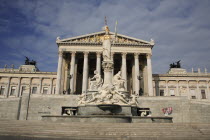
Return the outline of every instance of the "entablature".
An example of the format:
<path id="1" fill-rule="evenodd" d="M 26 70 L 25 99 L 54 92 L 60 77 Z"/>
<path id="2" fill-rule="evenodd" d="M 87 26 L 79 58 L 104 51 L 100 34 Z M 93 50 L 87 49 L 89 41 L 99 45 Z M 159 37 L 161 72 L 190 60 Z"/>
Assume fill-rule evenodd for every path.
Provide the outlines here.
<path id="1" fill-rule="evenodd" d="M 67 47 L 62 45 L 62 46 L 59 47 L 59 51 L 68 52 L 94 52 L 92 53 L 101 52 L 101 54 L 103 50 L 102 46 L 69 46 Z M 114 53 L 124 53 L 124 52 L 128 53 L 132 53 L 147 54 L 151 54 L 152 52 L 151 48 L 149 48 L 129 47 L 120 46 L 120 47 L 113 46 L 112 48 L 111 46 L 111 52 Z"/>

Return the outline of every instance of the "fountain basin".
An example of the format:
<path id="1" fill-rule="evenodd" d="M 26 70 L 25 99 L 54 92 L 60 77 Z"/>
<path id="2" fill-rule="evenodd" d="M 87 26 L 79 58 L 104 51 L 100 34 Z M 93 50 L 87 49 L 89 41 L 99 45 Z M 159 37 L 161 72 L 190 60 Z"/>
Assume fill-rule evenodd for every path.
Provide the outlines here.
<path id="1" fill-rule="evenodd" d="M 137 116 L 137 108 L 136 106 L 124 105 L 108 104 L 101 104 L 97 105 L 86 105 L 78 106 L 78 110 L 77 114 L 82 116 L 91 115 L 114 115 L 131 116 Z"/>
<path id="2" fill-rule="evenodd" d="M 121 106 L 120 105 L 112 104 L 100 104 L 98 105 L 97 105 L 99 109 L 104 110 L 102 111 L 109 112 L 111 114 L 115 115 L 121 112 L 122 110 Z"/>

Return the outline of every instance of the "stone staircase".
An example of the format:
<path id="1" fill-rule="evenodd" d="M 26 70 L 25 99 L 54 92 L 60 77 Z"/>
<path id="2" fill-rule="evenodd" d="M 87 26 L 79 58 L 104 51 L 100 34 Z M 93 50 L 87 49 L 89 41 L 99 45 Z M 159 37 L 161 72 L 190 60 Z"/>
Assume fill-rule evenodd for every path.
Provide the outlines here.
<path id="1" fill-rule="evenodd" d="M 210 124 L 191 124 L 183 123 L 185 124 L 173 123 L 60 123 L 54 122 L 32 121 L 26 121 L 4 120 L 0 120 L 0 140 L 210 140 Z"/>

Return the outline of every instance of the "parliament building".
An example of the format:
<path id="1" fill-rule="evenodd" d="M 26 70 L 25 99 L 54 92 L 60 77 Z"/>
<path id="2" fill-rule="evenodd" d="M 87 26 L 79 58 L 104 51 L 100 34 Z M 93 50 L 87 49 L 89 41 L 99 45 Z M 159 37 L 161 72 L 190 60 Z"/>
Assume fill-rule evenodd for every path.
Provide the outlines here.
<path id="1" fill-rule="evenodd" d="M 103 59 L 102 55 L 103 49 L 102 45 L 105 33 L 104 31 L 93 33 L 70 38 L 63 39 L 57 38 L 56 41 L 58 48 L 58 63 L 57 72 L 43 72 L 39 71 L 35 64 L 26 63 L 17 69 L 7 67 L 0 69 L 0 119 L 33 120 L 41 120 L 43 115 L 62 115 L 66 107 L 76 108 L 78 96 L 88 92 L 90 80 L 94 75 L 94 71 L 96 71 L 104 78 L 102 66 L 101 66 Z M 210 75 L 207 71 L 201 72 L 201 70 L 189 72 L 180 67 L 171 67 L 166 74 L 152 74 L 152 49 L 155 44 L 154 40 L 147 41 L 112 32 L 110 32 L 111 37 L 113 40 L 111 43 L 111 57 L 114 63 L 112 74 L 114 75 L 121 71 L 121 76 L 126 82 L 125 88 L 128 93 L 138 95 L 138 104 L 139 108 L 148 109 L 151 111 L 151 115 L 156 116 L 165 116 L 161 109 L 171 107 L 173 110 L 170 115 L 173 119 L 174 122 L 210 122 L 210 113 L 209 109 L 210 105 Z"/>

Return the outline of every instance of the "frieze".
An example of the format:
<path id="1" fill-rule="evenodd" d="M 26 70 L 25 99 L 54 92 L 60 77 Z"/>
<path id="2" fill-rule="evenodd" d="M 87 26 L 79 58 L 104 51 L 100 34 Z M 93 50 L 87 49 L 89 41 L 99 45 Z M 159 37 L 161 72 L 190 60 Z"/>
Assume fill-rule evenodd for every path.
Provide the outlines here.
<path id="1" fill-rule="evenodd" d="M 179 86 L 179 88 L 187 88 L 187 86 Z"/>
<path id="2" fill-rule="evenodd" d="M 21 85 L 29 85 L 29 83 L 21 83 Z"/>
<path id="3" fill-rule="evenodd" d="M 1 82 L 0 84 L 3 85 L 7 85 L 7 83 L 5 82 Z"/>
<path id="4" fill-rule="evenodd" d="M 196 88 L 198 86 L 192 85 L 188 87 L 192 88 Z"/>
<path id="5" fill-rule="evenodd" d="M 18 83 L 16 83 L 12 82 L 11 85 L 18 85 Z"/>
<path id="6" fill-rule="evenodd" d="M 207 86 L 202 85 L 200 86 L 198 87 L 200 88 L 207 88 Z"/>
<path id="7" fill-rule="evenodd" d="M 41 84 L 44 86 L 49 86 L 51 84 Z"/>
<path id="8" fill-rule="evenodd" d="M 171 85 L 167 87 L 171 88 L 175 88 L 177 87 L 173 85 Z"/>
<path id="9" fill-rule="evenodd" d="M 39 86 L 39 84 L 33 83 L 32 86 Z"/>

